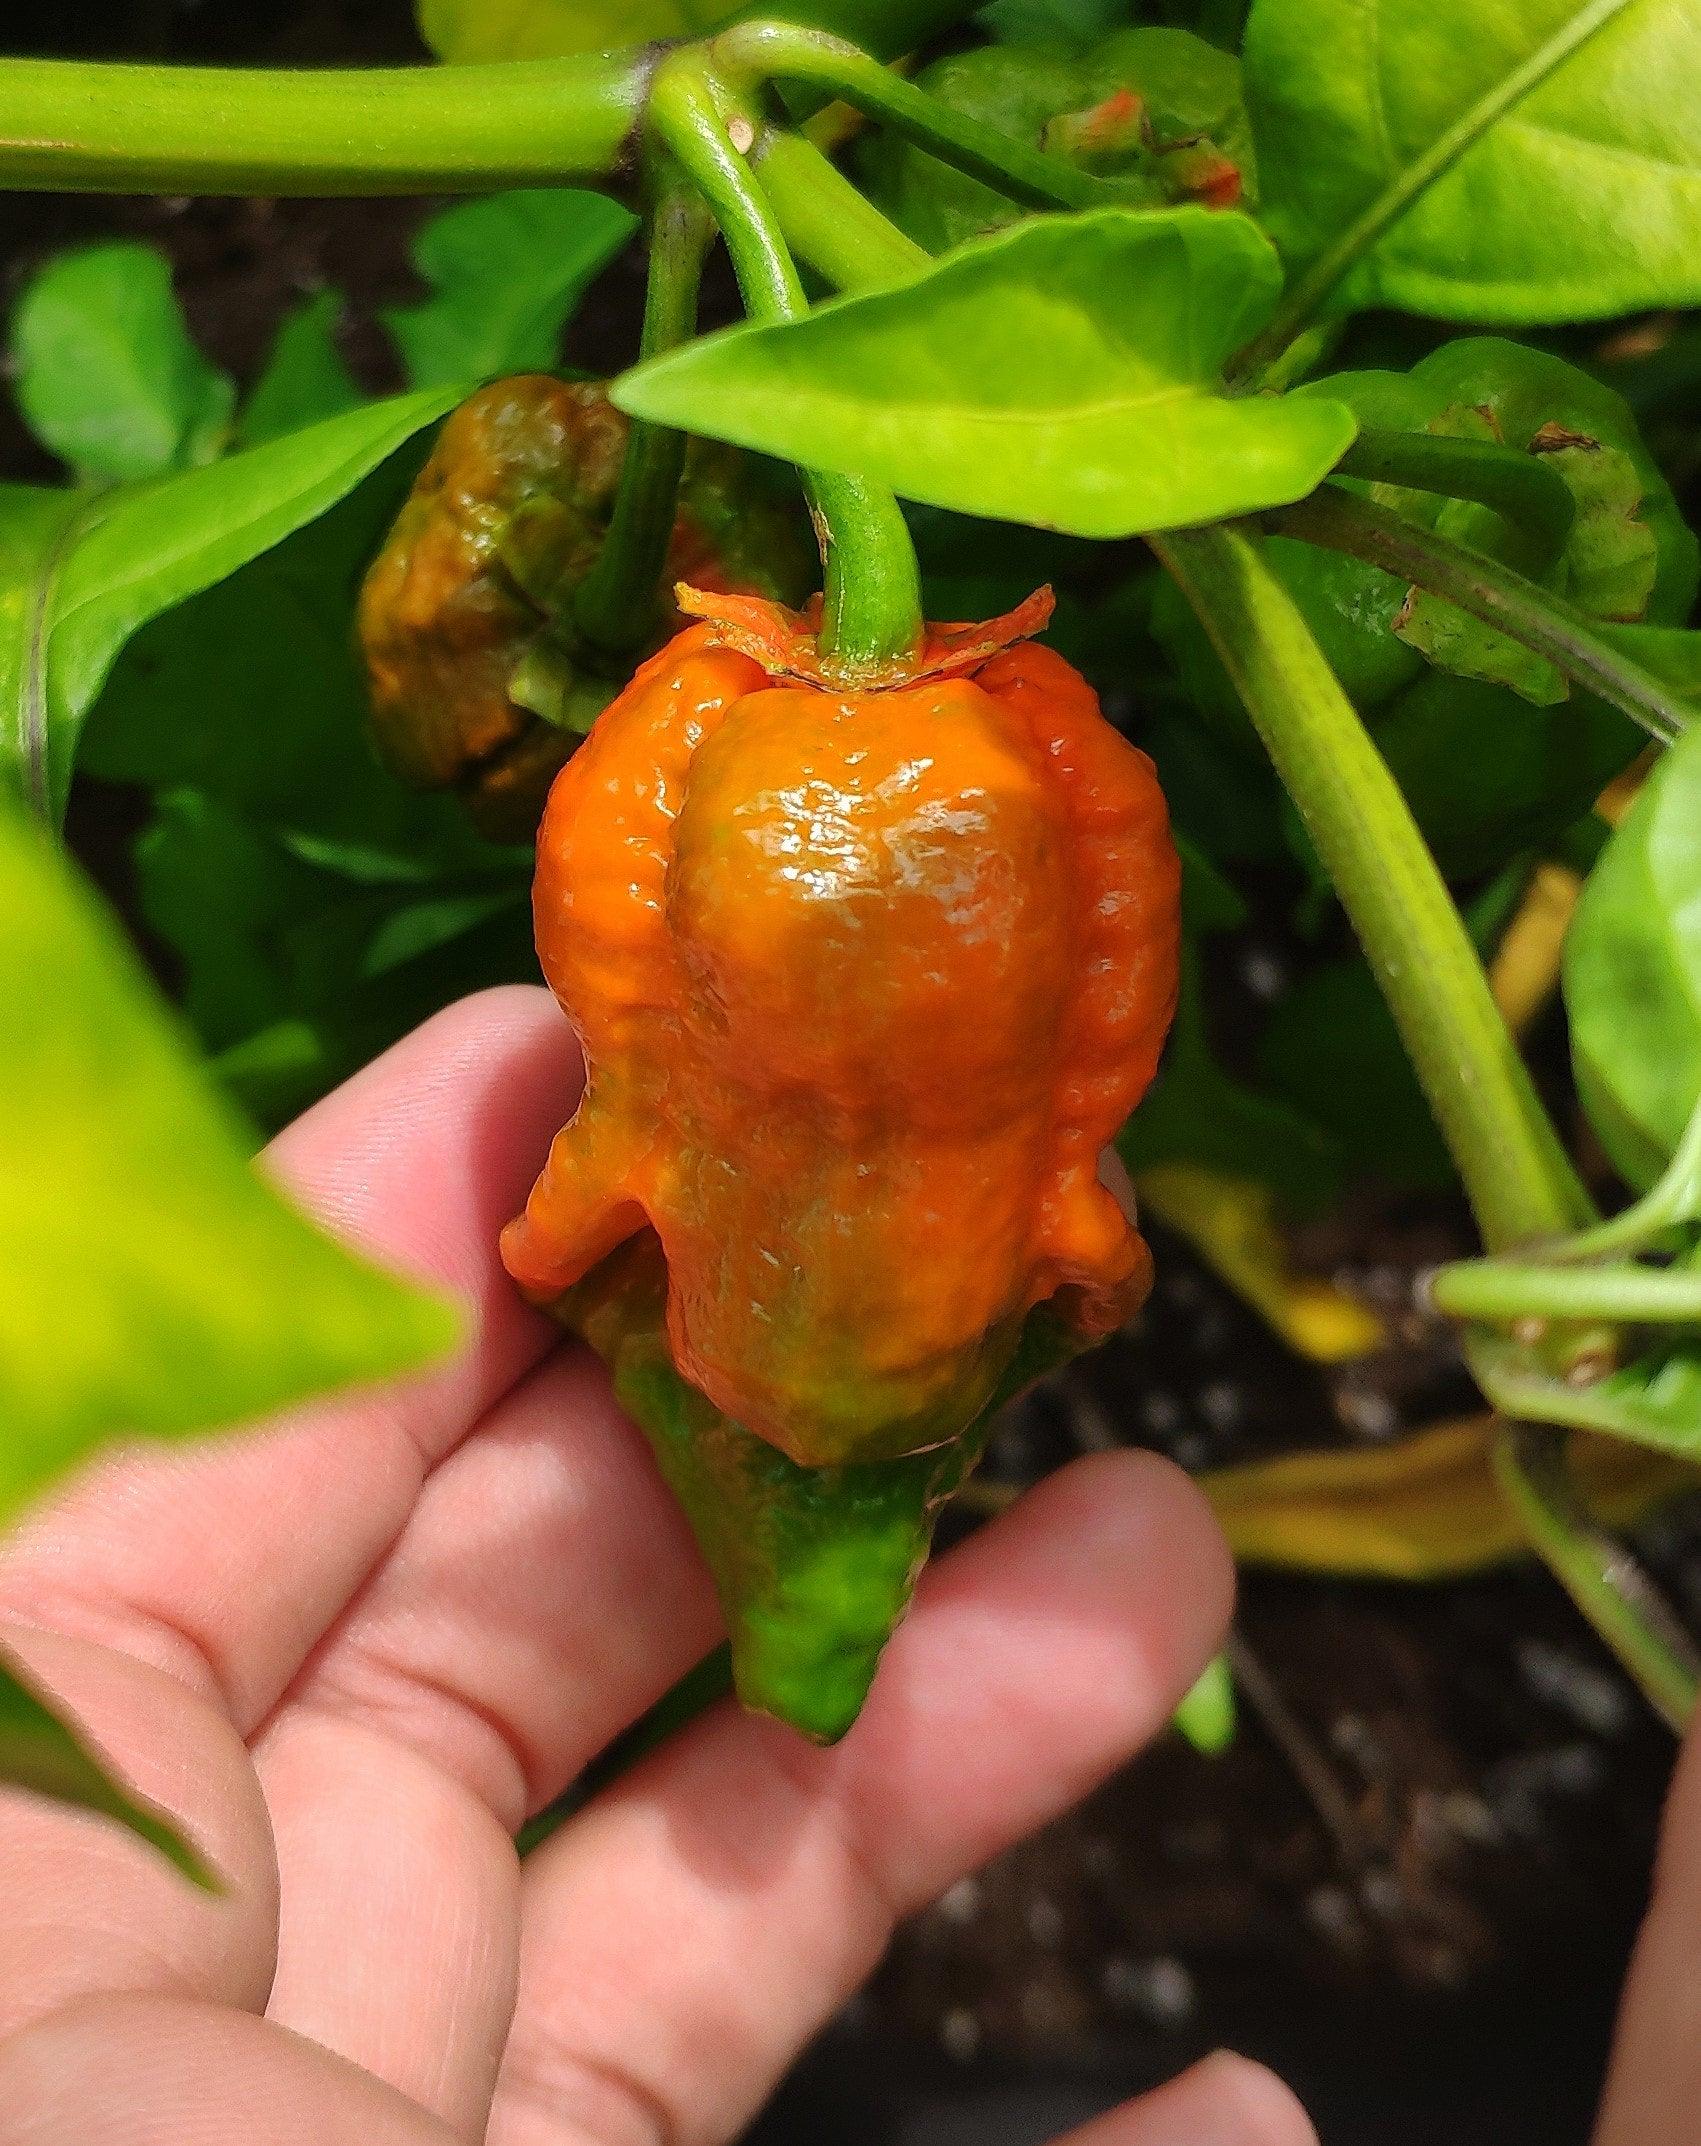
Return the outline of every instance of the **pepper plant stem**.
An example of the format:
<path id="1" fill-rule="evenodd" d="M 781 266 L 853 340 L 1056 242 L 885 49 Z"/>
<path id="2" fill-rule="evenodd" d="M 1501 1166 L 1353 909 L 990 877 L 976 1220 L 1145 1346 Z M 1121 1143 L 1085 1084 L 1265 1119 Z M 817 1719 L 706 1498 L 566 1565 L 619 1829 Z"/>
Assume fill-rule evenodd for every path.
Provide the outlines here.
<path id="1" fill-rule="evenodd" d="M 1149 540 L 1184 592 L 1217 649 L 1314 841 L 1362 943 L 1464 1183 L 1486 1243 L 1495 1251 L 1564 1232 L 1591 1219 L 1591 1206 L 1536 1095 L 1460 918 L 1405 801 L 1282 583 L 1246 530 L 1226 526 L 1154 536 Z"/>
<path id="2" fill-rule="evenodd" d="M 1494 1323 L 1536 1320 L 1623 1322 L 1642 1324 L 1701 1324 L 1701 1273 L 1627 1263 L 1607 1265 L 1567 1265 L 1487 1259 L 1460 1262 L 1438 1270 L 1430 1280 L 1429 1295 L 1437 1310 L 1456 1318 Z"/>
<path id="3" fill-rule="evenodd" d="M 1662 743 L 1671 743 L 1692 721 L 1692 712 L 1659 678 L 1609 643 L 1573 608 L 1514 569 L 1458 545 L 1340 487 L 1326 484 L 1310 497 L 1264 517 L 1266 528 L 1353 556 L 1448 600 L 1549 660 L 1569 678 L 1628 715 Z"/>
<path id="4" fill-rule="evenodd" d="M 674 429 L 635 419 L 631 426 L 609 526 L 596 561 L 578 589 L 573 622 L 592 646 L 621 657 L 642 646 L 655 629 L 658 615 L 658 587 L 671 541 L 687 448 L 686 435 Z M 679 180 L 663 181 L 651 220 L 649 270 L 640 349 L 649 358 L 689 338 L 695 328 L 702 263 L 712 228 L 697 196 Z"/>
<path id="5" fill-rule="evenodd" d="M 873 672 L 916 647 L 922 631 L 919 574 L 912 541 L 892 494 L 862 480 L 825 472 L 807 472 L 806 476 L 822 554 L 825 594 L 820 644 L 850 678 Z M 657 73 L 649 105 L 650 123 L 695 184 L 723 232 L 747 310 L 758 321 L 797 319 L 806 309 L 806 299 L 780 230 L 724 120 L 713 79 L 698 56 L 684 50 L 671 57 Z"/>
<path id="6" fill-rule="evenodd" d="M 0 189 L 324 196 L 481 190 L 608 175 L 627 165 L 655 57 L 651 50 L 460 67 L 328 70 L 231 69 L 22 59 L 0 59 Z"/>
<path id="7" fill-rule="evenodd" d="M 879 211 L 812 143 L 788 129 L 770 128 L 758 140 L 753 153 L 755 170 L 791 251 L 839 291 L 862 291 L 886 288 L 907 280 L 928 265 L 932 257 Z"/>
<path id="8" fill-rule="evenodd" d="M 938 159 L 1026 205 L 1041 208 L 1085 209 L 1127 198 L 1114 183 L 1100 179 L 942 103 L 839 37 L 778 22 L 742 22 L 716 36 L 711 47 L 717 65 L 739 80 L 781 80 L 822 90 L 879 120 Z"/>
<path id="9" fill-rule="evenodd" d="M 1636 1681 L 1648 1701 L 1677 1735 L 1686 1730 L 1701 1692 L 1701 1657 L 1635 1559 L 1582 1507 L 1567 1469 L 1565 1436 L 1549 1427 L 1507 1424 L 1495 1442 L 1494 1465 L 1499 1485 L 1529 1538 L 1589 1622 Z"/>
<path id="10" fill-rule="evenodd" d="M 1548 565 L 1558 563 L 1575 522 L 1575 500 L 1564 480 L 1545 459 L 1496 442 L 1453 438 L 1426 433 L 1369 428 L 1362 430 L 1337 467 L 1338 474 L 1476 502 L 1491 508 L 1528 533 Z"/>

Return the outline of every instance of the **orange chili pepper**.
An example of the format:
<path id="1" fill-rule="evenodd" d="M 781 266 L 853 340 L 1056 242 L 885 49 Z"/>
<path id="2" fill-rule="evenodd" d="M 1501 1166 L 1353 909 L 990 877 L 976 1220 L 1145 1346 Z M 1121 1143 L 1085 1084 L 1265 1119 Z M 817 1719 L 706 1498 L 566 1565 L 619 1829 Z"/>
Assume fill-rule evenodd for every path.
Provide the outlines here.
<path id="1" fill-rule="evenodd" d="M 915 657 L 875 683 L 835 684 L 804 621 L 770 603 L 680 589 L 680 608 L 702 616 L 638 672 L 555 782 L 540 831 L 534 912 L 542 967 L 585 1046 L 589 1085 L 502 1249 L 510 1271 L 533 1299 L 558 1300 L 629 1237 L 652 1230 L 667 1264 L 667 1338 L 676 1369 L 727 1417 L 808 1469 L 882 1460 L 939 1446 L 963 1433 L 1000 1386 L 1029 1313 L 1043 1304 L 1084 1344 L 1124 1322 L 1150 1286 L 1148 1250 L 1098 1175 L 1099 1155 L 1150 1082 L 1177 995 L 1179 868 L 1152 764 L 1107 724 L 1087 683 L 1055 653 L 1022 641 L 1050 615 L 1049 591 L 987 627 L 935 627 Z"/>

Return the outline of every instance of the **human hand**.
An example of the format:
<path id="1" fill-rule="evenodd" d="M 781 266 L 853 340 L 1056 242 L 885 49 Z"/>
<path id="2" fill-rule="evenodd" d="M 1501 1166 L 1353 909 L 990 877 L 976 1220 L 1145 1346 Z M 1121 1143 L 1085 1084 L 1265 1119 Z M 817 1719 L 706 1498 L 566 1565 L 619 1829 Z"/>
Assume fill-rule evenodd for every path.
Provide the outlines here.
<path id="1" fill-rule="evenodd" d="M 116 1828 L 10 1791 L 0 1832 L 0 2141 L 6 2146 L 313 2146 L 692 2146 L 736 2133 L 810 2034 L 874 1966 L 896 1919 L 1077 1799 L 1160 1727 L 1221 1638 L 1232 1589 L 1227 1556 L 1201 1497 L 1172 1466 L 1129 1452 L 1066 1468 L 928 1573 L 855 1731 L 828 1751 L 723 1703 L 614 1783 L 521 1866 L 513 1834 L 715 1642 L 716 1607 L 691 1539 L 594 1360 L 521 1303 L 496 1259 L 497 1228 L 517 1209 L 579 1079 L 568 1031 L 541 990 L 491 992 L 445 1012 L 287 1131 L 270 1164 L 328 1227 L 460 1295 L 476 1317 L 475 1339 L 429 1378 L 324 1404 L 239 1439 L 107 1456 L 7 1542 L 0 1560 L 0 1637 L 126 1777 L 175 1816 L 225 1880 L 209 1898 Z M 1252 2064 L 1221 2056 L 1077 2136 L 1078 2146 L 1304 2146 L 1313 2134 L 1286 2089 Z"/>

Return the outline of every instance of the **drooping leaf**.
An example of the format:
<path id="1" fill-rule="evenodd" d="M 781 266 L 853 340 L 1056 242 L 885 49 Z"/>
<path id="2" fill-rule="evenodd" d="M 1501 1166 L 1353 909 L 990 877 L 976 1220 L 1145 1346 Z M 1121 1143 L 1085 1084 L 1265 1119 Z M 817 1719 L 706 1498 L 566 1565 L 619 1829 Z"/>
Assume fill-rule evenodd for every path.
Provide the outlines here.
<path id="1" fill-rule="evenodd" d="M 1388 306 L 1443 318 L 1514 324 L 1593 318 L 1701 300 L 1701 38 L 1701 14 L 1686 0 L 1429 0 L 1256 0 L 1243 51 L 1266 221 L 1291 266 L 1301 272 L 1325 254 L 1346 272 L 1335 296 L 1341 306 Z"/>
<path id="2" fill-rule="evenodd" d="M 654 359 L 616 382 L 613 399 L 629 412 L 826 468 L 861 473 L 910 498 L 961 511 L 1103 537 L 1178 526 L 1292 500 L 1313 488 L 1352 439 L 1352 416 L 1325 398 L 1231 398 L 1221 391 L 1221 364 L 1269 313 L 1281 281 L 1273 252 L 1247 218 L 1185 208 L 1160 212 L 1113 210 L 1032 221 L 968 245 L 902 287 L 838 300 L 791 324 L 734 328 Z"/>
<path id="3" fill-rule="evenodd" d="M 1432 1582 L 1529 1555 L 1526 1539 L 1496 1485 L 1491 1458 L 1497 1419 L 1487 1415 L 1432 1427 L 1386 1446 L 1298 1453 L 1205 1474 L 1200 1481 L 1239 1560 L 1259 1566 L 1369 1578 Z M 1594 1511 L 1610 1525 L 1631 1524 L 1660 1503 L 1701 1484 L 1693 1464 L 1628 1448 L 1615 1440 L 1581 1435 L 1571 1443 L 1574 1478 Z"/>
<path id="4" fill-rule="evenodd" d="M 1592 1123 L 1625 1181 L 1640 1190 L 1655 1182 L 1677 1147 L 1701 1094 L 1701 726 L 1667 750 L 1591 872 L 1566 944 L 1563 981 L 1577 1082 Z"/>
<path id="5" fill-rule="evenodd" d="M 385 310 L 381 316 L 399 347 L 409 380 L 416 388 L 455 383 L 465 389 L 503 374 L 554 369 L 559 362 L 561 331 L 586 287 L 626 244 L 638 226 L 633 214 L 603 194 L 577 189 L 515 190 L 465 202 L 441 213 L 421 230 L 413 250 L 414 265 L 433 293 L 416 305 Z"/>
<path id="6" fill-rule="evenodd" d="M 338 347 L 335 333 L 343 302 L 339 293 L 326 288 L 305 301 L 285 318 L 275 337 L 261 373 L 239 415 L 236 436 L 243 446 L 257 445 L 357 407 L 365 399 Z"/>
<path id="7" fill-rule="evenodd" d="M 216 1889 L 217 1879 L 194 1847 L 158 1810 L 127 1792 L 73 1726 L 57 1717 L 13 1668 L 0 1659 L 0 1780 L 51 1800 L 115 1820 L 164 1855 L 192 1882 L 206 1889 Z"/>
<path id="8" fill-rule="evenodd" d="M 40 828 L 14 803 L 0 806 L 0 1036 L 0 1403 L 7 1431 L 0 1445 L 0 1520 L 105 1441 L 117 1436 L 174 1437 L 258 1418 L 317 1391 L 409 1370 L 450 1344 L 458 1323 L 449 1306 L 360 1261 L 304 1220 L 249 1167 L 244 1132 L 209 1090 L 174 1025 L 99 905 Z"/>
<path id="9" fill-rule="evenodd" d="M 146 621 L 223 578 L 325 510 L 454 400 L 451 390 L 432 390 L 370 405 L 193 471 L 97 495 L 0 486 L 0 787 L 19 787 L 43 812 L 62 813 L 79 729 L 121 646 Z"/>
<path id="10" fill-rule="evenodd" d="M 174 292 L 168 262 L 153 246 L 126 241 L 66 254 L 49 261 L 26 285 L 11 319 L 10 355 L 18 404 L 35 435 L 81 477 L 103 482 L 137 481 L 208 462 L 221 450 L 229 431 L 235 386 L 192 342 Z"/>

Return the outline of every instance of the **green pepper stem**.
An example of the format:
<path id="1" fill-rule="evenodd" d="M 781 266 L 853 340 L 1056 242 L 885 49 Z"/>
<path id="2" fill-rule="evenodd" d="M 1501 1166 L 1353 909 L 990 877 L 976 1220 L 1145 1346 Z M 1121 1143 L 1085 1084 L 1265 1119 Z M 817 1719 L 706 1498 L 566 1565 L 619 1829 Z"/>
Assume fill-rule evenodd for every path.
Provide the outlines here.
<path id="1" fill-rule="evenodd" d="M 1095 177 L 1060 158 L 1043 153 L 981 121 L 949 107 L 839 37 L 778 22 L 756 21 L 736 24 L 711 41 L 715 62 L 738 81 L 781 80 L 823 90 L 877 119 L 940 160 L 1029 207 L 1083 209 L 1127 199 L 1116 183 Z"/>
<path id="2" fill-rule="evenodd" d="M 1515 1423 L 1504 1426 L 1494 1446 L 1494 1465 L 1500 1487 L 1532 1543 L 1594 1629 L 1634 1679 L 1652 1707 L 1679 1736 L 1686 1730 L 1701 1692 L 1701 1658 L 1661 1594 L 1626 1548 L 1595 1522 L 1579 1499 L 1567 1465 L 1565 1435 L 1548 1428 Z"/>
<path id="3" fill-rule="evenodd" d="M 546 184 L 616 172 L 628 164 L 655 55 L 635 50 L 543 61 L 440 67 L 320 71 L 201 68 L 22 59 L 0 59 L 0 189 L 329 196 L 474 190 Z"/>
<path id="4" fill-rule="evenodd" d="M 1365 428 L 1336 467 L 1339 475 L 1477 502 L 1492 509 L 1526 532 L 1538 550 L 1544 570 L 1559 563 L 1575 523 L 1575 499 L 1563 477 L 1544 459 L 1498 442 L 1454 438 L 1427 433 Z"/>
<path id="5" fill-rule="evenodd" d="M 822 553 L 825 597 L 820 641 L 848 678 L 872 673 L 916 648 L 922 632 L 919 573 L 912 543 L 893 494 L 855 478 L 824 472 L 805 473 Z M 722 115 L 715 81 L 698 55 L 679 51 L 663 64 L 655 79 L 649 105 L 649 121 L 698 189 L 722 230 L 747 310 L 758 322 L 797 319 L 807 310 L 805 295 L 779 227 Z"/>
<path id="6" fill-rule="evenodd" d="M 1486 1243 L 1495 1251 L 1564 1232 L 1593 1218 L 1590 1203 L 1540 1102 L 1491 992 L 1464 925 L 1401 793 L 1314 641 L 1306 622 L 1255 540 L 1239 527 L 1221 527 L 1153 536 L 1149 540 L 1199 616 L 1303 818 L 1357 932 L 1466 1187 Z"/>
<path id="7" fill-rule="evenodd" d="M 1606 641 L 1576 609 L 1515 570 L 1408 521 L 1369 500 L 1327 483 L 1309 498 L 1263 517 L 1267 529 L 1358 558 L 1450 601 L 1553 663 L 1563 674 L 1633 719 L 1663 744 L 1675 741 L 1692 719 L 1692 712 L 1659 678 Z"/>
<path id="8" fill-rule="evenodd" d="M 785 239 L 793 253 L 839 291 L 864 291 L 890 287 L 909 279 L 927 266 L 932 257 L 870 203 L 814 144 L 790 130 L 769 127 L 758 139 L 753 154 L 754 167 Z"/>
<path id="9" fill-rule="evenodd" d="M 1441 1268 L 1430 1278 L 1429 1295 L 1435 1307 L 1450 1317 L 1501 1324 L 1533 1320 L 1625 1322 L 1644 1324 L 1688 1324 L 1701 1322 L 1701 1273 L 1624 1263 L 1605 1265 L 1571 1265 L 1489 1259 L 1458 1262 Z"/>
<path id="10" fill-rule="evenodd" d="M 595 562 L 579 588 L 574 605 L 574 624 L 594 648 L 625 658 L 653 635 L 660 610 L 658 591 L 672 537 L 687 449 L 686 435 L 676 429 L 634 419 L 629 434 L 609 526 Z M 648 281 L 640 350 L 648 358 L 689 338 L 695 330 L 702 264 L 713 226 L 695 192 L 676 179 L 661 183 L 651 220 Z"/>

